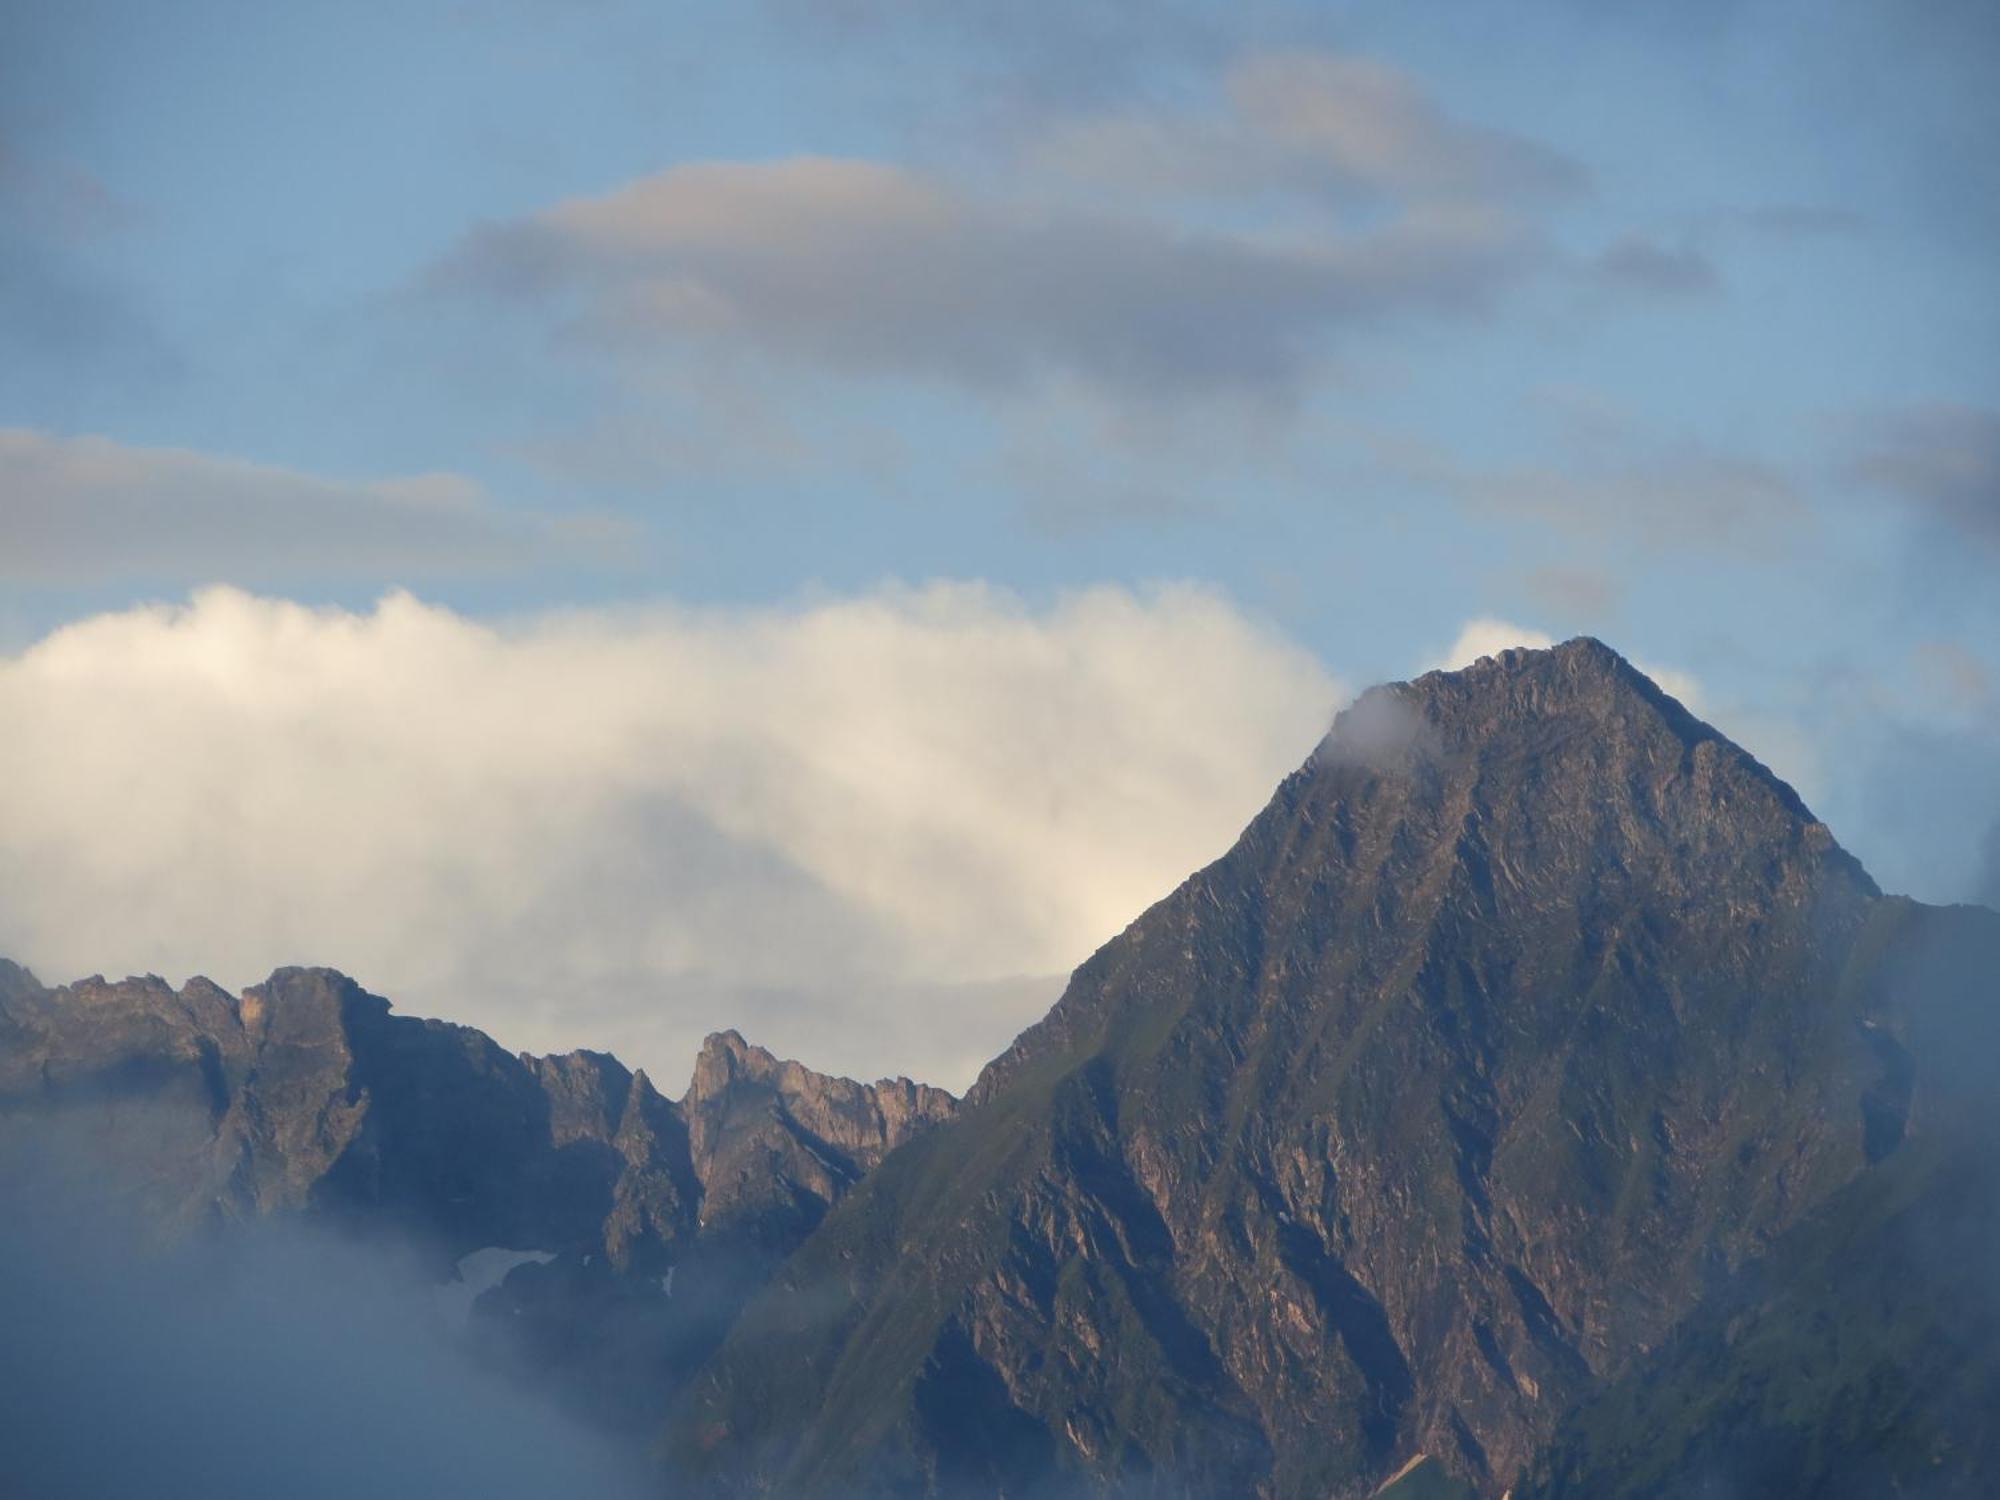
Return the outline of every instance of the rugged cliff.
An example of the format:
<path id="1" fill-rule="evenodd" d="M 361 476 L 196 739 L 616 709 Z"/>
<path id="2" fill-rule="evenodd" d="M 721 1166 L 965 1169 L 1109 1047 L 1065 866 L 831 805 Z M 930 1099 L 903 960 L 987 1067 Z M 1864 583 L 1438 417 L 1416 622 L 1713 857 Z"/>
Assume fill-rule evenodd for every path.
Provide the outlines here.
<path id="1" fill-rule="evenodd" d="M 1973 907 L 1936 909 L 1892 900 L 1879 913 L 1880 957 L 1868 967 L 1899 1013 L 1916 1080 L 1906 1140 L 1758 1258 L 1718 1284 L 1672 1336 L 1563 1418 L 1515 1500 L 1726 1500 L 1767 1493 L 1805 1500 L 1874 1500 L 1896 1494 L 1955 1500 L 1991 1495 L 2000 1465 L 2000 1217 L 2000 951 L 2000 914 Z"/>
<path id="2" fill-rule="evenodd" d="M 666 1393 L 714 1347 L 746 1297 L 886 1151 L 956 1111 L 952 1095 L 900 1079 L 864 1085 L 779 1061 L 731 1032 L 708 1039 L 685 1099 L 676 1103 L 606 1053 L 516 1057 L 473 1028 L 394 1016 L 388 1003 L 331 970 L 284 969 L 235 998 L 203 978 L 175 990 L 156 977 L 45 988 L 19 966 L 0 963 L 0 1139 L 57 1135 L 82 1169 L 119 1183 L 149 1219 L 182 1234 L 212 1223 L 283 1214 L 416 1242 L 445 1278 L 468 1253 L 491 1248 L 541 1253 L 542 1263 L 520 1265 L 486 1299 L 512 1356 L 568 1386 L 573 1402 L 612 1422 L 657 1421 Z"/>
<path id="3" fill-rule="evenodd" d="M 1408 1464 L 1498 1496 L 1577 1401 L 1636 1366 L 1716 1287 L 1900 1145 L 1916 1088 L 1901 995 L 1876 982 L 1907 903 L 1889 903 L 1788 787 L 1599 643 L 1581 640 L 1369 692 L 1226 854 L 1152 909 L 1083 966 L 1053 1012 L 985 1070 L 958 1121 L 899 1152 L 845 1200 L 750 1308 L 680 1414 L 672 1443 L 693 1469 L 750 1492 L 1022 1495 L 1077 1481 L 1184 1495 L 1366 1496 Z"/>

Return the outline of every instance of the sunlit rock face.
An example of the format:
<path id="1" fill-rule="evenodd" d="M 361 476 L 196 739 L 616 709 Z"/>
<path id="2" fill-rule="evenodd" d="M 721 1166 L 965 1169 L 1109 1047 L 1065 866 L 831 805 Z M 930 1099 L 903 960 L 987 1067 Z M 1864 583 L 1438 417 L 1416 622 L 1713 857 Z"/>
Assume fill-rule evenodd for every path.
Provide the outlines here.
<path id="1" fill-rule="evenodd" d="M 681 1106 L 687 1125 L 694 1169 L 702 1187 L 702 1224 L 706 1230 L 744 1234 L 771 1245 L 795 1243 L 853 1183 L 903 1141 L 956 1113 L 957 1099 L 942 1090 L 901 1078 L 868 1085 L 815 1073 L 795 1062 L 782 1061 L 730 1030 L 707 1038 Z"/>
<path id="2" fill-rule="evenodd" d="M 959 1118 L 895 1154 L 844 1201 L 756 1301 L 696 1388 L 674 1432 L 683 1462 L 745 1491 L 1015 1495 L 1058 1480 L 1176 1495 L 1366 1496 L 1421 1453 L 1421 1472 L 1498 1496 L 1574 1403 L 1633 1365 L 1724 1279 L 1901 1146 L 1924 1081 L 1908 1054 L 1906 996 L 1882 980 L 1920 908 L 1886 898 L 1788 787 L 1599 643 L 1582 640 L 1374 690 L 1356 703 L 1226 855 L 1155 906 L 1084 965 L 1052 1013 L 984 1071 Z"/>

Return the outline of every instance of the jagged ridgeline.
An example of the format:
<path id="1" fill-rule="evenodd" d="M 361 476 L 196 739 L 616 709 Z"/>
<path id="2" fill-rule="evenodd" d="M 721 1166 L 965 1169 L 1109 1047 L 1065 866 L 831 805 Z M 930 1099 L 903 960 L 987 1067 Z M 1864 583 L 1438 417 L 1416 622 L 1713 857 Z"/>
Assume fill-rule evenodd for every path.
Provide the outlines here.
<path id="1" fill-rule="evenodd" d="M 657 1423 L 666 1394 L 714 1347 L 743 1301 L 846 1191 L 898 1144 L 955 1112 L 953 1095 L 901 1078 L 864 1086 L 780 1061 L 731 1031 L 708 1038 L 682 1100 L 664 1099 L 647 1078 L 602 1052 L 513 1056 L 473 1028 L 391 1015 L 389 1003 L 329 969 L 284 969 L 236 999 L 202 978 L 176 990 L 155 977 L 45 989 L 20 967 L 0 960 L 0 1143 L 56 1128 L 81 1172 L 114 1165 L 113 1183 L 148 1220 L 179 1231 L 263 1215 L 296 1215 L 356 1232 L 416 1241 L 443 1278 L 479 1250 L 539 1251 L 493 1294 L 535 1364 L 552 1368 L 593 1415 L 617 1425 Z"/>
<path id="2" fill-rule="evenodd" d="M 540 1251 L 485 1298 L 561 1390 L 662 1455 L 662 1492 L 813 1497 L 1158 1495 L 1191 1497 L 1582 1496 L 1986 1494 L 2000 1390 L 1991 1174 L 2000 916 L 1885 897 L 1786 785 L 1597 642 L 1582 640 L 1366 693 L 1226 853 L 1091 957 L 1052 1012 L 987 1068 L 963 1104 L 915 1083 L 830 1080 L 725 1035 L 711 1039 L 680 1102 L 602 1054 L 515 1058 L 471 1029 L 405 1019 L 336 974 L 288 969 L 236 1000 L 202 981 L 42 988 L 20 969 L 0 969 L 0 1110 L 7 1122 L 145 1117 L 147 1212 L 184 1224 L 284 1212 L 419 1236 L 445 1266 L 484 1246 Z"/>

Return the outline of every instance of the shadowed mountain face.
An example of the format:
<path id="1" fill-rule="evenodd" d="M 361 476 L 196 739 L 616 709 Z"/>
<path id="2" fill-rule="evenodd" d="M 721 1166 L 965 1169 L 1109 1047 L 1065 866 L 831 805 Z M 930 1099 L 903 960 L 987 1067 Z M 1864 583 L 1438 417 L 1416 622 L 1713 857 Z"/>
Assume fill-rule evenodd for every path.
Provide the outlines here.
<path id="1" fill-rule="evenodd" d="M 199 977 L 177 991 L 155 977 L 44 989 L 24 970 L 0 960 L 0 1142 L 57 1126 L 80 1162 L 112 1164 L 147 1220 L 181 1230 L 260 1215 L 296 1215 L 358 1231 L 416 1238 L 445 1276 L 462 1256 L 489 1247 L 542 1252 L 547 1263 L 520 1265 L 490 1297 L 535 1366 L 568 1376 L 580 1403 L 612 1421 L 656 1421 L 665 1392 L 714 1347 L 747 1295 L 884 1153 L 956 1110 L 952 1095 L 900 1079 L 869 1086 L 817 1074 L 725 1033 L 708 1039 L 685 1098 L 676 1104 L 609 1055 L 512 1056 L 475 1029 L 393 1016 L 387 1003 L 331 970 L 284 969 L 237 999 Z"/>
<path id="2" fill-rule="evenodd" d="M 1579 641 L 1367 693 L 1224 857 L 1149 911 L 1081 968 L 1058 1006 L 985 1071 L 957 1122 L 901 1150 L 844 1202 L 752 1306 L 695 1388 L 672 1439 L 685 1463 L 748 1491 L 1019 1495 L 1082 1478 L 1166 1495 L 1365 1496 L 1421 1453 L 1423 1474 L 1499 1494 L 1578 1399 L 1632 1367 L 1704 1298 L 1901 1143 L 1917 1086 L 1900 994 L 1881 981 L 1913 908 L 1887 900 L 1787 787 L 1596 642 Z"/>
<path id="3" fill-rule="evenodd" d="M 236 1000 L 207 982 L 91 981 L 54 991 L 0 962 L 0 1133 L 61 1120 L 137 1167 L 148 1215 L 185 1225 L 275 1212 L 418 1236 L 443 1267 L 484 1246 L 545 1252 L 479 1301 L 499 1339 L 599 1419 L 653 1439 L 665 1409 L 673 1493 L 860 1496 L 1404 1497 L 1741 1494 L 1973 1493 L 1996 1456 L 1980 1417 L 2000 1389 L 2000 1279 L 1992 1265 L 2000 916 L 1885 897 L 1783 783 L 1596 642 L 1584 640 L 1372 691 L 1356 703 L 1223 858 L 1190 879 L 1082 966 L 1056 1008 L 986 1069 L 963 1105 L 921 1084 L 828 1079 L 723 1033 L 710 1038 L 678 1103 L 607 1056 L 514 1057 L 467 1028 L 406 1019 L 331 971 L 284 970 Z"/>
<path id="4" fill-rule="evenodd" d="M 1897 1005 L 1918 1084 L 1906 1142 L 1839 1192 L 1763 1256 L 1717 1286 L 1670 1338 L 1565 1417 L 1516 1494 L 1518 1500 L 1723 1500 L 1780 1494 L 1805 1500 L 1874 1500 L 1895 1494 L 1949 1500 L 1990 1496 L 2000 1464 L 2000 1193 L 2000 1084 L 2000 913 L 1969 907 L 1937 909 L 1891 900 L 1878 925 L 1892 936 L 1872 972 Z"/>
<path id="5" fill-rule="evenodd" d="M 454 1258 L 487 1245 L 603 1254 L 615 1268 L 655 1274 L 707 1237 L 784 1253 L 806 1236 L 832 1203 L 897 1144 L 956 1111 L 947 1092 L 898 1078 L 867 1086 L 781 1061 L 730 1031 L 707 1039 L 685 1099 L 675 1104 L 608 1054 L 510 1055 L 474 1028 L 392 1016 L 389 1004 L 332 970 L 284 969 L 236 999 L 201 977 L 177 991 L 155 976 L 109 984 L 99 977 L 49 991 L 18 966 L 0 960 L 0 1111 L 19 1119 L 66 1114 L 125 1146 L 120 1113 L 145 1116 L 152 1149 L 150 1184 L 170 1216 L 186 1220 L 294 1211 L 418 1231 Z"/>

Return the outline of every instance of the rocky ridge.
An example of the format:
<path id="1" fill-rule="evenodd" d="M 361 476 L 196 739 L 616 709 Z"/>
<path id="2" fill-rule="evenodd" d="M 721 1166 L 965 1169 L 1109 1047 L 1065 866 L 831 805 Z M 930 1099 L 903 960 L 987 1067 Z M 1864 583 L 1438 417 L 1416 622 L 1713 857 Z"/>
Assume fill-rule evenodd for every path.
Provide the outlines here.
<path id="1" fill-rule="evenodd" d="M 664 1098 L 646 1075 L 601 1052 L 515 1056 L 472 1027 L 394 1016 L 388 1002 L 331 969 L 282 969 L 236 998 L 202 977 L 176 990 L 156 976 L 45 988 L 20 966 L 0 961 L 0 1139 L 58 1125 L 92 1161 L 116 1162 L 147 1218 L 182 1233 L 275 1214 L 414 1239 L 445 1277 L 459 1258 L 488 1246 L 545 1253 L 548 1264 L 522 1266 L 492 1294 L 544 1365 L 563 1365 L 588 1398 L 633 1420 L 656 1419 L 666 1392 L 712 1348 L 754 1287 L 887 1152 L 956 1111 L 951 1094 L 899 1078 L 866 1085 L 783 1062 L 731 1032 L 708 1038 L 682 1101 Z M 596 1321 L 626 1325 L 602 1341 L 578 1337 Z"/>

